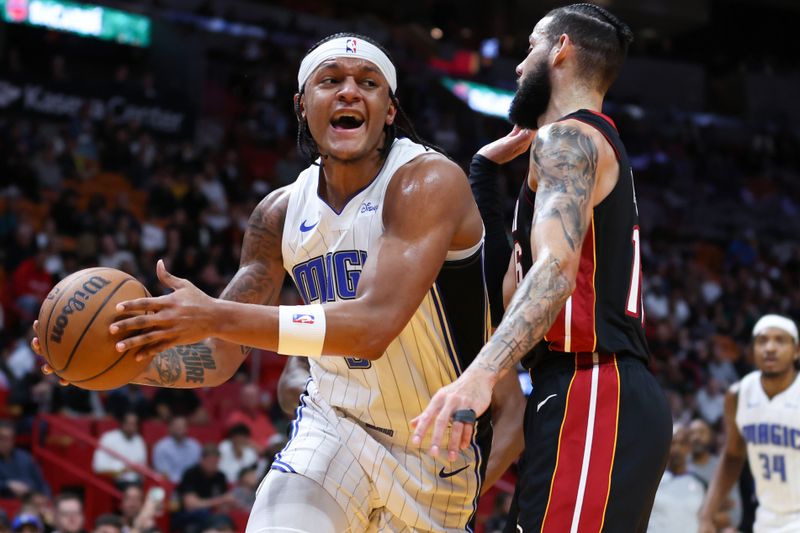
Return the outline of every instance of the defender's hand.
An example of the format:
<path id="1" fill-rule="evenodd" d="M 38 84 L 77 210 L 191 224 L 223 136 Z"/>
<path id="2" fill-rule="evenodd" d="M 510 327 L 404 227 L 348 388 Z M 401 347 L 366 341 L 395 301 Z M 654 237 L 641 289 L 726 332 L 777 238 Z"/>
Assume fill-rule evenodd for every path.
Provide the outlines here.
<path id="1" fill-rule="evenodd" d="M 433 397 L 430 403 L 422 413 L 411 421 L 411 427 L 415 430 L 412 439 L 413 444 L 419 445 L 430 427 L 433 426 L 429 453 L 434 456 L 438 456 L 443 436 L 447 427 L 451 425 L 448 447 L 448 460 L 453 461 L 458 457 L 459 450 L 465 449 L 470 445 L 474 424 L 455 421 L 451 420 L 455 411 L 472 409 L 477 417 L 482 415 L 490 405 L 494 383 L 493 376 L 482 370 L 471 367 L 454 382 L 440 389 Z"/>
<path id="2" fill-rule="evenodd" d="M 157 354 L 175 345 L 192 344 L 213 335 L 216 324 L 212 311 L 215 301 L 187 280 L 174 276 L 167 271 L 162 260 L 158 260 L 157 274 L 160 281 L 175 292 L 155 298 L 142 298 L 118 303 L 116 309 L 120 312 L 135 312 L 142 313 L 137 316 L 115 322 L 110 327 L 110 333 L 115 334 L 121 332 L 129 336 L 116 344 L 117 351 L 121 353 L 131 349 L 141 347 L 136 356 L 137 361 Z"/>
<path id="3" fill-rule="evenodd" d="M 498 164 L 504 164 L 509 162 L 528 150 L 535 135 L 535 131 L 525 129 L 521 129 L 515 125 L 509 134 L 486 145 L 480 149 L 477 153 Z"/>

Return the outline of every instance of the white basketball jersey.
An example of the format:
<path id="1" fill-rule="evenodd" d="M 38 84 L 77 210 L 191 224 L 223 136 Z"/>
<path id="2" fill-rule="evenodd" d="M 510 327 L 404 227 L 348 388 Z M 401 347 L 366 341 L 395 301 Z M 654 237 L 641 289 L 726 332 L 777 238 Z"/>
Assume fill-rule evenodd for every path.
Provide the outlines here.
<path id="1" fill-rule="evenodd" d="M 408 422 L 422 411 L 437 390 L 453 381 L 475 356 L 488 339 L 489 327 L 488 307 L 482 270 L 482 241 L 471 249 L 449 253 L 437 279 L 402 332 L 391 343 L 381 358 L 375 361 L 363 360 L 354 352 L 350 358 L 327 356 L 311 361 L 311 373 L 319 394 L 327 403 L 375 430 L 404 440 L 409 434 Z M 291 188 L 282 241 L 284 266 L 307 304 L 354 299 L 362 268 L 373 254 L 384 231 L 383 210 L 387 188 L 393 176 L 400 167 L 430 150 L 405 138 L 395 141 L 383 166 L 371 183 L 353 197 L 338 214 L 317 195 L 321 166 L 312 165 L 302 172 Z M 395 280 L 387 279 L 379 282 L 392 284 Z"/>
<path id="2" fill-rule="evenodd" d="M 755 482 L 760 507 L 774 514 L 800 514 L 800 379 L 796 379 L 788 389 L 770 399 L 765 393 L 761 384 L 761 372 L 757 371 L 746 375 L 739 384 L 736 424 L 747 445 L 749 463 Z"/>

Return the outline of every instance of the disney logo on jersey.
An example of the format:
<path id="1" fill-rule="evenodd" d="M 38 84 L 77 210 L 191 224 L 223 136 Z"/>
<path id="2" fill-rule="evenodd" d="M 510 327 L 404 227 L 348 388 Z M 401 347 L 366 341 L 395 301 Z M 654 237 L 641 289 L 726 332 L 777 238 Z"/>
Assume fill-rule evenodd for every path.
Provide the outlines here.
<path id="1" fill-rule="evenodd" d="M 300 324 L 315 324 L 315 316 L 311 314 L 292 314 L 292 322 Z"/>
<path id="2" fill-rule="evenodd" d="M 367 252 L 363 250 L 340 250 L 335 252 L 330 252 L 322 256 L 318 256 L 296 265 L 292 269 L 292 275 L 296 285 L 305 303 L 319 302 L 324 303 L 329 301 L 354 299 L 363 266 L 367 258 Z"/>
<path id="3" fill-rule="evenodd" d="M 361 204 L 359 211 L 359 213 L 363 214 L 364 213 L 374 212 L 378 210 L 379 205 L 373 204 L 369 201 L 366 201 Z"/>

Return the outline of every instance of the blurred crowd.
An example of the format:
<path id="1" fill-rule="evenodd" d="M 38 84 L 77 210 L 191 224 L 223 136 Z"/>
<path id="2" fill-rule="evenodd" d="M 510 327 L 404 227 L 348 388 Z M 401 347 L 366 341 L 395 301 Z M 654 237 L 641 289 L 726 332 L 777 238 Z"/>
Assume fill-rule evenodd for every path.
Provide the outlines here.
<path id="1" fill-rule="evenodd" d="M 160 136 L 136 123 L 109 116 L 97 123 L 86 108 L 72 119 L 59 121 L 28 116 L 0 115 L 0 386 L 9 423 L 0 423 L 0 496 L 23 501 L 17 518 L 0 519 L 0 530 L 79 532 L 91 524 L 67 523 L 69 515 L 80 515 L 81 500 L 70 493 L 53 495 L 31 455 L 13 443 L 31 432 L 38 413 L 57 413 L 72 417 L 114 417 L 120 425 L 99 435 L 100 442 L 166 477 L 175 487 L 175 499 L 164 504 L 145 496 L 140 477 L 114 457 L 99 451 L 93 458 L 92 470 L 119 483 L 124 495 L 116 515 L 102 515 L 93 526 L 95 532 L 152 531 L 160 505 L 170 511 L 177 526 L 189 531 L 234 531 L 227 510 L 249 510 L 257 482 L 282 444 L 288 420 L 273 401 L 281 360 L 273 354 L 256 354 L 236 377 L 241 398 L 223 418 L 208 405 L 208 394 L 187 390 L 154 390 L 132 385 L 116 391 L 97 393 L 59 385 L 54 377 L 40 374 L 40 361 L 30 349 L 31 325 L 45 296 L 58 281 L 75 270 L 97 265 L 121 269 L 138 277 L 155 296 L 163 291 L 155 277 L 155 260 L 163 258 L 172 273 L 189 279 L 209 294 L 217 295 L 237 269 L 242 235 L 252 208 L 269 192 L 292 181 L 306 164 L 295 151 L 296 120 L 292 106 L 297 59 L 306 51 L 264 43 L 210 56 L 193 138 Z M 770 311 L 800 318 L 800 248 L 795 245 L 800 223 L 800 137 L 784 125 L 643 108 L 613 100 L 607 107 L 625 142 L 634 168 L 642 227 L 645 307 L 648 337 L 653 356 L 652 368 L 667 392 L 676 424 L 689 436 L 669 468 L 691 471 L 708 483 L 723 438 L 721 422 L 725 389 L 751 369 L 750 331 L 757 317 Z M 439 85 L 437 72 L 415 60 L 413 50 L 389 44 L 402 74 L 398 97 L 422 136 L 440 147 L 465 168 L 475 150 L 508 131 L 506 122 L 472 113 Z M 134 92 L 157 93 L 151 72 L 134 64 L 117 67 L 112 78 Z M 522 157 L 503 168 L 499 185 L 505 193 L 508 222 L 527 164 Z M 60 79 L 84 76 L 78 59 L 57 55 L 42 76 Z M 221 440 L 201 443 L 189 436 L 189 426 L 218 426 Z M 145 423 L 163 425 L 159 439 L 141 436 Z M 507 86 L 515 74 L 508 72 L 507 79 L 483 81 Z M 501 497 L 496 504 L 498 517 L 509 503 Z M 296 299 L 287 284 L 285 300 Z"/>

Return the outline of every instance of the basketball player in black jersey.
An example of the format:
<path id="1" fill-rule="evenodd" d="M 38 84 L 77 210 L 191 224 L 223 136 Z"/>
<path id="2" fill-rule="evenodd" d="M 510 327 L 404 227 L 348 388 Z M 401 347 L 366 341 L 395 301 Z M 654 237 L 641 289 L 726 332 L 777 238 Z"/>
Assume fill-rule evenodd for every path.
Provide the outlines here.
<path id="1" fill-rule="evenodd" d="M 421 415 L 412 421 L 417 442 L 432 427 L 432 454 L 436 454 L 450 424 L 449 455 L 466 445 L 472 418 L 486 411 L 496 381 L 520 361 L 531 370 L 534 388 L 526 409 L 524 465 L 515 494 L 519 514 L 506 531 L 554 533 L 573 532 L 645 532 L 655 492 L 666 463 L 671 436 L 671 417 L 662 391 L 646 367 L 649 357 L 643 326 L 639 225 L 633 178 L 627 155 L 612 120 L 600 112 L 606 91 L 617 76 L 632 37 L 630 29 L 607 10 L 587 3 L 554 9 L 537 23 L 531 35 L 528 55 L 517 68 L 519 87 L 509 114 L 516 126 L 536 131 L 531 144 L 529 175 L 520 192 L 513 225 L 514 249 L 507 276 L 515 276 L 517 289 L 494 336 L 460 379 L 441 389 Z"/>

